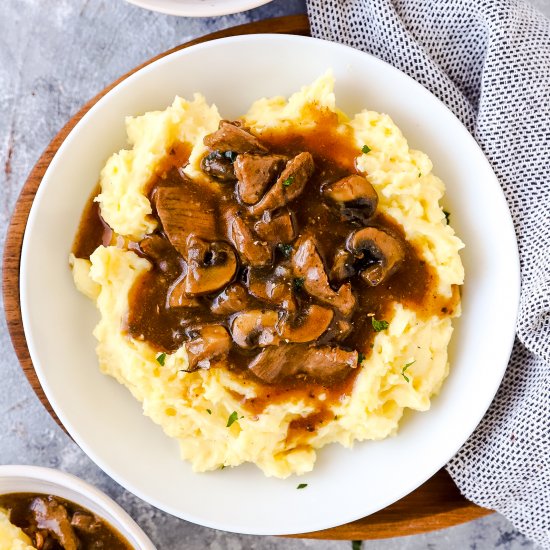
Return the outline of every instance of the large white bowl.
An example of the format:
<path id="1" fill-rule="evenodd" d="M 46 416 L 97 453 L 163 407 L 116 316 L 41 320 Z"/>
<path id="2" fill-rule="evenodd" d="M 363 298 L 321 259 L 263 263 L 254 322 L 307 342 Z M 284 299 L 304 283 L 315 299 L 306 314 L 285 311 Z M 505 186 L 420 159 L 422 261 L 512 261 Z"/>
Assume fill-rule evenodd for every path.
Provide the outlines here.
<path id="1" fill-rule="evenodd" d="M 41 467 L 22 465 L 0 466 L 0 495 L 15 493 L 37 493 L 57 496 L 78 504 L 104 519 L 114 527 L 131 545 L 136 550 L 155 550 L 155 546 L 130 516 L 117 504 L 98 489 L 74 476 L 57 470 Z"/>
<path id="2" fill-rule="evenodd" d="M 126 0 L 130 3 L 150 10 L 172 15 L 194 17 L 208 17 L 226 15 L 246 11 L 270 2 L 272 0 Z"/>
<path id="3" fill-rule="evenodd" d="M 489 406 L 504 373 L 513 341 L 519 297 L 519 269 L 516 240 L 509 212 L 497 180 L 476 142 L 445 106 L 411 78 L 373 57 L 341 45 L 303 37 L 274 35 L 258 35 L 217 40 L 174 53 L 137 72 L 112 90 L 88 112 L 63 143 L 44 177 L 33 204 L 24 239 L 21 268 L 21 301 L 25 333 L 34 365 L 50 403 L 73 438 L 100 467 L 129 490 L 154 505 L 181 518 L 219 529 L 252 534 L 289 534 L 331 527 L 375 512 L 413 491 L 447 462 L 471 434 Z M 408 138 L 411 146 L 429 153 L 436 172 L 448 186 L 445 203 L 456 231 L 466 244 L 463 256 L 466 273 L 462 318 L 457 322 L 451 348 L 451 373 L 429 412 L 406 415 L 398 435 L 385 441 L 357 444 L 352 451 L 335 444 L 321 450 L 314 471 L 299 480 L 295 477 L 283 481 L 266 477 L 252 465 L 199 475 L 179 459 L 177 444 L 141 413 L 141 406 L 126 389 L 98 371 L 92 330 L 99 317 L 93 304 L 74 289 L 67 259 L 81 212 L 108 155 L 125 146 L 124 117 L 166 107 L 177 93 L 187 97 L 200 90 L 228 119 L 241 115 L 256 97 L 289 94 L 328 70 L 334 69 L 338 105 L 350 114 L 365 107 L 389 113 Z M 309 483 L 306 489 L 296 491 L 297 481 Z"/>

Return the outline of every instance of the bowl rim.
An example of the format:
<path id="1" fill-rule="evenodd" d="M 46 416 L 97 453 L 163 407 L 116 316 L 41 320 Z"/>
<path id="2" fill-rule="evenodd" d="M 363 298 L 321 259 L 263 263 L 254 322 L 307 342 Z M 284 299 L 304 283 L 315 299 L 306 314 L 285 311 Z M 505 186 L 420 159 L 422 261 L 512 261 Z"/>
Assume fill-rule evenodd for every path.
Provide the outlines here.
<path id="1" fill-rule="evenodd" d="M 144 9 L 168 15 L 188 17 L 197 17 L 201 18 L 227 15 L 240 13 L 267 4 L 273 0 L 226 0 L 209 5 L 206 1 L 203 5 L 192 4 L 191 6 L 187 5 L 185 1 L 176 3 L 175 0 L 163 0 L 161 5 L 150 0 L 125 0 L 129 3 Z"/>
<path id="2" fill-rule="evenodd" d="M 0 482 L 6 479 L 31 483 L 40 482 L 46 482 L 58 488 L 66 489 L 74 494 L 76 498 L 68 498 L 56 495 L 54 491 L 47 493 L 37 489 L 36 494 L 52 494 L 73 502 L 81 506 L 86 507 L 85 503 L 77 501 L 77 497 L 86 497 L 97 505 L 104 513 L 103 519 L 110 514 L 128 533 L 134 540 L 129 542 L 138 544 L 137 550 L 157 550 L 149 538 L 133 518 L 117 503 L 110 497 L 96 487 L 72 474 L 51 468 L 31 465 L 0 465 Z M 19 492 L 29 492 L 33 494 L 33 490 L 26 490 L 4 492 L 0 490 L 1 495 Z M 117 531 L 121 531 L 119 526 L 112 525 Z M 119 533 L 124 536 L 128 536 L 124 533 Z"/>
<path id="3" fill-rule="evenodd" d="M 142 68 L 114 87 L 91 108 L 71 131 L 62 144 L 44 175 L 44 179 L 48 178 L 59 159 L 60 154 L 74 138 L 83 123 L 92 117 L 96 109 L 114 93 L 121 85 L 125 85 L 141 74 L 155 70 L 156 66 L 168 62 L 174 57 L 185 56 L 193 51 L 215 47 L 221 42 L 245 42 L 257 39 L 270 40 L 316 41 L 320 43 L 329 43 L 331 46 L 352 52 L 356 55 L 367 56 L 386 66 L 390 70 L 408 80 L 410 85 L 419 88 L 430 94 L 431 98 L 447 111 L 450 116 L 462 127 L 464 139 L 475 145 L 490 171 L 494 175 L 492 168 L 474 138 L 444 103 L 405 73 L 376 57 L 348 46 L 310 37 L 281 34 L 270 34 L 266 33 L 222 38 L 195 45 L 172 53 Z M 402 498 L 418 487 L 448 462 L 460 448 L 475 429 L 487 411 L 502 381 L 508 361 L 502 363 L 498 376 L 493 377 L 492 384 L 486 391 L 486 405 L 483 412 L 476 422 L 468 423 L 468 437 L 455 442 L 452 453 L 439 461 L 439 466 L 428 474 L 419 482 L 418 479 L 402 488 L 398 498 Z M 104 464 L 91 449 L 78 438 L 77 442 L 100 467 L 124 487 L 131 487 L 130 491 L 155 506 L 178 517 L 183 517 L 180 511 L 153 498 L 132 483 L 123 482 L 124 476 L 120 476 Z M 509 294 L 518 298 L 513 300 L 515 311 L 514 318 L 509 320 L 509 333 L 503 337 L 503 342 L 507 342 L 500 347 L 509 359 L 514 340 L 516 321 L 519 309 L 520 285 L 519 259 L 516 239 L 513 257 L 510 263 L 515 283 Z M 209 527 L 231 531 L 236 529 L 229 524 L 212 520 L 208 521 L 203 517 L 187 512 L 184 519 Z M 261 531 L 240 529 L 234 532 L 257 534 L 291 534 L 296 531 Z M 57 414 L 71 434 L 74 430 L 72 423 L 54 407 Z M 339 519 L 330 525 L 325 522 L 315 527 L 308 526 L 308 530 L 324 529 L 342 523 Z M 47 384 L 37 371 L 37 373 L 49 399 L 50 392 Z M 512 220 L 508 214 L 506 230 L 514 232 Z M 398 500 L 388 496 L 380 509 Z M 510 213 L 504 197 L 501 191 L 499 200 Z M 33 221 L 36 210 L 33 205 L 29 217 L 29 222 Z M 356 514 L 349 515 L 345 521 L 351 521 L 362 516 Z M 25 244 L 24 240 L 22 258 L 22 271 L 24 266 Z M 29 350 L 33 356 L 34 343 L 29 341 Z M 41 197 L 45 187 L 38 188 L 37 197 Z M 24 311 L 23 320 L 28 327 L 29 322 Z"/>

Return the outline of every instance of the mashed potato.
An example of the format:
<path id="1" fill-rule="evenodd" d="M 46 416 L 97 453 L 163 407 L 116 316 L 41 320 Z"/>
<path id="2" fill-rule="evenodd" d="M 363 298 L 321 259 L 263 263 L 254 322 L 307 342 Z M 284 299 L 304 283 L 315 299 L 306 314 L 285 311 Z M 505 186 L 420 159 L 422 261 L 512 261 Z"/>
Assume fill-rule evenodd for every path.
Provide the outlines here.
<path id="1" fill-rule="evenodd" d="M 30 538 L 18 527 L 10 522 L 8 511 L 0 508 L 0 550 L 35 550 L 35 546 L 32 546 Z"/>
<path id="2" fill-rule="evenodd" d="M 376 334 L 371 355 L 363 362 L 350 396 L 330 406 L 335 418 L 300 440 L 287 438 L 290 422 L 313 413 L 316 404 L 305 398 L 269 404 L 260 415 L 252 415 L 242 405 L 239 395 L 252 399 L 258 387 L 245 383 L 228 369 L 218 368 L 186 373 L 187 357 L 184 345 L 167 358 L 163 366 L 156 359 L 158 353 L 146 342 L 131 338 L 120 329 L 128 309 L 128 292 L 138 277 L 151 268 L 150 262 L 123 248 L 100 246 L 88 260 L 71 258 L 76 287 L 95 301 L 102 318 L 94 331 L 101 370 L 124 384 L 143 405 L 143 412 L 180 443 L 181 457 L 191 462 L 196 472 L 253 462 L 267 475 L 282 478 L 311 471 L 319 448 L 334 441 L 350 447 L 355 441 L 381 439 L 395 434 L 404 409 L 429 410 L 431 397 L 438 392 L 448 372 L 447 347 L 452 333 L 451 316 L 419 317 L 416 312 L 396 302 L 388 319 L 389 328 Z M 336 113 L 342 131 L 352 131 L 359 149 L 367 143 L 371 152 L 359 155 L 355 165 L 367 175 L 379 195 L 379 209 L 401 225 L 406 236 L 437 275 L 439 296 L 451 297 L 465 275 L 458 252 L 464 246 L 447 223 L 439 202 L 444 192 L 444 184 L 431 172 L 432 165 L 426 154 L 409 149 L 406 139 L 387 115 L 365 110 L 350 119 L 336 108 L 332 77 L 329 73 L 287 99 L 280 97 L 257 100 L 242 120 L 258 137 L 274 128 L 315 125 L 315 111 L 328 110 Z M 192 147 L 190 161 L 185 170 L 192 178 L 205 178 L 198 163 L 206 151 L 201 138 L 217 129 L 220 116 L 215 106 L 209 106 L 199 94 L 190 102 L 179 98 L 166 110 L 126 120 L 131 149 L 112 155 L 101 174 L 99 200 L 102 215 L 117 234 L 136 240 L 155 230 L 156 222 L 144 189 L 160 162 L 174 144 L 182 141 Z M 235 411 L 238 419 L 227 428 L 228 417 Z"/>

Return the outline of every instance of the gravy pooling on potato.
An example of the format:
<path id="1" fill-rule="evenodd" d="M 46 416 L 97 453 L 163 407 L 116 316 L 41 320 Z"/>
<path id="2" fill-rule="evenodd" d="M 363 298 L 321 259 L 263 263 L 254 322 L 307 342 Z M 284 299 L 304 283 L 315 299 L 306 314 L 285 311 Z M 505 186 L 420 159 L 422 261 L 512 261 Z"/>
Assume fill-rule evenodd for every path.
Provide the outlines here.
<path id="1" fill-rule="evenodd" d="M 140 277 L 130 292 L 126 330 L 132 337 L 145 340 L 160 352 L 172 353 L 185 343 L 190 360 L 189 370 L 225 366 L 260 385 L 259 396 L 242 402 L 253 413 L 260 413 L 267 404 L 288 399 L 293 394 L 324 395 L 328 396 L 315 414 L 292 423 L 289 431 L 311 430 L 328 419 L 330 402 L 350 392 L 361 361 L 369 356 L 375 334 L 373 321 L 386 320 L 394 301 L 414 310 L 421 317 L 451 315 L 458 302 L 458 292 L 449 301 L 437 296 L 437 275 L 406 239 L 400 226 L 376 209 L 377 195 L 367 179 L 355 169 L 355 158 L 362 153 L 350 135 L 339 130 L 335 113 L 319 115 L 315 128 L 265 132 L 258 139 L 237 123 L 220 122 L 220 129 L 203 140 L 209 149 L 201 164 L 210 181 L 194 181 L 184 174 L 185 154 L 169 155 L 150 183 L 149 195 L 159 226 L 155 233 L 127 246 L 154 264 L 151 270 Z M 85 235 L 95 235 L 97 246 L 109 240 L 111 235 L 98 229 L 102 218 L 84 218 L 76 242 L 89 242 Z"/>
<path id="2" fill-rule="evenodd" d="M 33 546 L 40 550 L 132 550 L 132 546 L 124 539 L 120 533 L 106 521 L 80 506 L 72 502 L 59 497 L 44 494 L 24 493 L 0 494 L 0 507 L 9 510 L 10 521 L 24 531 L 31 539 Z"/>

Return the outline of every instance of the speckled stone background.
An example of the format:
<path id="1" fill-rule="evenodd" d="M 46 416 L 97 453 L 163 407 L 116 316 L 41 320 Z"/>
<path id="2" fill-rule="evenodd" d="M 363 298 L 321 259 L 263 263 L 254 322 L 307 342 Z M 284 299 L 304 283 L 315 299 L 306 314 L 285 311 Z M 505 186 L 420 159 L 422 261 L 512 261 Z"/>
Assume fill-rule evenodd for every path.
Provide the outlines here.
<path id="1" fill-rule="evenodd" d="M 301 0 L 279 0 L 242 14 L 208 19 L 181 18 L 157 14 L 127 4 L 122 0 L 3 0 L 0 4 L 0 221 L 4 236 L 15 201 L 28 173 L 48 143 L 63 125 L 85 102 L 118 77 L 149 58 L 190 39 L 219 29 L 269 17 L 305 12 L 305 2 Z M 123 489 L 99 470 L 53 421 L 34 395 L 19 366 L 2 315 L 0 332 L 0 464 L 32 464 L 53 467 L 72 473 L 92 483 L 110 495 L 136 519 L 160 550 L 199 549 L 222 550 L 260 549 L 319 550 L 352 548 L 348 541 L 295 540 L 237 535 L 208 529 L 177 519 L 150 506 Z M 505 518 L 495 514 L 477 521 L 430 534 L 363 543 L 363 548 L 370 550 L 470 549 L 475 550 L 498 548 L 502 550 L 532 549 L 537 548 L 517 532 Z M 550 0 L 531 0 L 537 7 L 550 17 Z"/>

